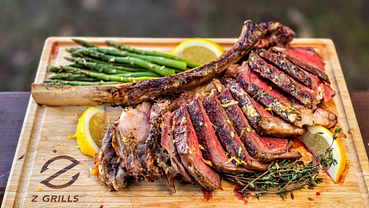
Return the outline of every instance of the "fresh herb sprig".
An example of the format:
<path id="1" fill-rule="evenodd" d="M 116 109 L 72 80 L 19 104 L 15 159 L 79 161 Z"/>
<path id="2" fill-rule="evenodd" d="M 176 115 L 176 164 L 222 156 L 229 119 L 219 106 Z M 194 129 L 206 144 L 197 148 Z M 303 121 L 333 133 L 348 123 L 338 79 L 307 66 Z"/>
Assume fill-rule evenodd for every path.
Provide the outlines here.
<path id="1" fill-rule="evenodd" d="M 303 189 L 314 189 L 319 184 L 323 183 L 323 178 L 318 177 L 320 170 L 326 170 L 331 166 L 337 164 L 337 161 L 333 158 L 332 149 L 332 145 L 323 153 L 314 157 L 314 159 L 307 164 L 300 160 L 292 161 L 284 160 L 280 162 L 275 162 L 271 163 L 266 171 L 261 173 L 259 172 L 233 175 L 229 174 L 224 174 L 223 177 L 230 181 L 243 186 L 242 190 L 235 190 L 246 198 L 251 197 L 255 197 L 259 199 L 262 195 L 273 193 L 278 195 L 284 199 L 287 199 L 288 193 L 293 200 L 294 198 L 293 191 Z M 341 132 L 342 129 L 335 129 L 333 140 L 337 139 L 337 134 Z"/>

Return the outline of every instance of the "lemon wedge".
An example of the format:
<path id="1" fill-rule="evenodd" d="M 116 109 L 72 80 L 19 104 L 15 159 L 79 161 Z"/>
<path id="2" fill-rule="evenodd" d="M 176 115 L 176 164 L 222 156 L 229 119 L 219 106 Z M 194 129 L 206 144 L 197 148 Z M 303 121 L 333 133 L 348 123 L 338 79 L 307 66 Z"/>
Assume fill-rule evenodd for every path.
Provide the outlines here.
<path id="1" fill-rule="evenodd" d="M 324 153 L 326 150 L 333 142 L 332 149 L 333 158 L 337 160 L 337 164 L 330 167 L 327 171 L 331 178 L 334 182 L 338 182 L 339 179 L 346 166 L 346 156 L 345 151 L 339 139 L 333 140 L 333 133 L 324 127 L 317 125 L 313 126 L 309 126 L 307 133 L 300 136 L 301 141 L 305 144 L 308 149 L 312 152 L 314 156 Z"/>
<path id="2" fill-rule="evenodd" d="M 212 41 L 206 39 L 200 38 L 192 38 L 194 39 L 189 39 L 179 44 L 174 50 L 170 52 L 171 55 L 175 55 L 193 62 L 201 63 L 203 64 L 212 61 L 224 53 L 224 51 L 220 45 Z"/>
<path id="3" fill-rule="evenodd" d="M 88 155 L 93 157 L 97 153 L 101 147 L 105 126 L 105 108 L 99 106 L 97 107 L 91 107 L 86 110 L 79 119 L 76 131 L 76 137 L 78 145 L 81 150 L 83 154 Z"/>

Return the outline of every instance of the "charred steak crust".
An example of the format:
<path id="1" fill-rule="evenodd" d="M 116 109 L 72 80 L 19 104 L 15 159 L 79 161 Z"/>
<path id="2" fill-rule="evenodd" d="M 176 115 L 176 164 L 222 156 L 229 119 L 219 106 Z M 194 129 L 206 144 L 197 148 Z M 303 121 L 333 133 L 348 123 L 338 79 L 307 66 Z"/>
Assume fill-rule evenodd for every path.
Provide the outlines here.
<path id="1" fill-rule="evenodd" d="M 270 50 L 260 49 L 255 52 L 261 57 L 273 64 L 286 73 L 297 80 L 298 81 L 311 89 L 315 89 L 318 85 L 320 81 L 318 77 L 315 75 L 309 73 L 294 64 L 286 58 L 278 51 L 269 49 Z"/>
<path id="2" fill-rule="evenodd" d="M 119 190 L 127 186 L 127 182 L 130 176 L 125 172 L 123 168 L 122 161 L 118 155 L 116 154 L 115 150 L 112 145 L 113 138 L 115 137 L 113 130 L 113 126 L 111 126 L 106 132 L 103 139 L 102 146 L 98 153 L 94 157 L 94 168 L 93 175 L 98 179 L 109 186 L 110 190 Z"/>
<path id="3" fill-rule="evenodd" d="M 267 91 L 261 88 L 254 83 L 252 79 L 253 77 L 249 76 L 249 72 L 243 71 L 237 77 L 237 81 L 247 93 L 248 93 L 257 101 L 261 103 L 269 109 L 266 110 L 272 111 L 279 115 L 282 118 L 287 121 L 291 123 L 294 123 L 295 121 L 300 119 L 299 116 L 299 111 L 291 105 L 280 100 L 273 96 Z"/>
<path id="4" fill-rule="evenodd" d="M 245 146 L 249 154 L 256 159 L 260 161 L 267 162 L 275 159 L 290 158 L 294 157 L 298 158 L 302 155 L 296 154 L 291 154 L 287 155 L 285 154 L 288 150 L 290 143 L 288 139 L 284 139 L 272 137 L 265 137 L 268 139 L 261 138 L 249 124 L 243 113 L 231 95 L 231 94 L 226 87 L 218 96 L 228 116 L 232 123 L 235 130 L 239 136 L 241 141 Z M 262 145 L 266 143 L 266 145 Z"/>
<path id="5" fill-rule="evenodd" d="M 221 82 L 228 88 L 232 95 L 235 100 L 238 101 L 239 106 L 250 123 L 257 131 L 260 135 L 271 135 L 281 137 L 292 137 L 298 135 L 300 135 L 305 132 L 305 130 L 287 122 L 278 117 L 271 114 L 267 110 L 263 109 L 261 105 L 252 98 L 245 91 L 236 80 L 229 78 L 222 78 Z"/>
<path id="6" fill-rule="evenodd" d="M 292 39 L 295 35 L 294 31 L 292 30 L 288 27 L 278 22 L 268 21 L 270 22 L 265 22 L 260 24 L 259 26 L 264 29 L 266 30 L 266 32 L 262 39 L 256 45 L 257 48 L 268 48 L 274 46 L 279 46 L 284 47 L 288 46 Z"/>
<path id="7" fill-rule="evenodd" d="M 277 68 L 267 63 L 261 58 L 252 50 L 249 56 L 249 65 L 251 69 L 258 73 L 263 77 L 271 81 L 284 91 L 289 94 L 293 96 L 302 103 L 308 108 L 315 109 L 317 104 L 320 102 L 315 94 L 313 90 L 310 89 L 299 83 Z"/>
<path id="8" fill-rule="evenodd" d="M 168 112 L 169 112 L 174 108 L 175 104 L 170 98 L 161 98 L 154 103 L 151 108 L 150 117 L 150 133 L 148 137 L 145 142 L 145 158 L 146 170 L 149 177 L 151 181 L 161 180 L 162 170 L 157 166 L 155 162 L 157 158 L 155 153 L 159 146 L 160 142 L 160 138 L 161 132 L 160 125 L 163 121 L 163 115 Z"/>
<path id="9" fill-rule="evenodd" d="M 330 84 L 330 81 L 328 76 L 324 71 L 324 63 L 322 59 L 315 51 L 313 52 L 310 50 L 306 50 L 302 48 L 296 48 L 292 47 L 285 50 L 283 50 L 282 53 L 285 57 L 294 63 L 298 65 L 307 71 L 318 76 L 320 79 L 329 84 Z M 314 64 L 317 63 L 318 61 L 318 64 Z"/>

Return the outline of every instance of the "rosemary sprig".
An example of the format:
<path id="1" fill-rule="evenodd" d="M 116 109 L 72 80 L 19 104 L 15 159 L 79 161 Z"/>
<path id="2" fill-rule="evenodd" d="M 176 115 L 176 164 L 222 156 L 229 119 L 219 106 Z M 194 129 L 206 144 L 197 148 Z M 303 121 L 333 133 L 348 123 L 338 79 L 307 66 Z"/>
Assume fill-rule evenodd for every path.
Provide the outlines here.
<path id="1" fill-rule="evenodd" d="M 273 193 L 278 195 L 284 199 L 287 199 L 288 193 L 293 200 L 294 198 L 293 191 L 307 188 L 309 189 L 313 189 L 319 184 L 323 183 L 323 178 L 318 177 L 320 170 L 326 170 L 331 166 L 337 164 L 337 161 L 333 158 L 332 149 L 333 142 L 328 149 L 323 153 L 314 157 L 314 159 L 307 164 L 300 160 L 292 161 L 284 160 L 280 162 L 271 163 L 267 170 L 261 173 L 259 172 L 233 175 L 229 174 L 224 174 L 223 177 L 230 181 L 243 186 L 243 190 L 235 190 L 240 193 L 246 198 L 251 197 L 255 197 L 259 199 L 262 195 Z M 336 129 L 333 135 L 333 140 L 337 139 L 337 134 L 341 132 L 342 128 Z"/>

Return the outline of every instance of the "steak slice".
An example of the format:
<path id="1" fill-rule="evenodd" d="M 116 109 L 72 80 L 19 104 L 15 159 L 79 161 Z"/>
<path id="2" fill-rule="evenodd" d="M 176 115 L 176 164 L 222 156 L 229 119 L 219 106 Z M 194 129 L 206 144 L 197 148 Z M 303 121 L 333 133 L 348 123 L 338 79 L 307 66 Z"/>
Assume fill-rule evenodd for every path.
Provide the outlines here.
<path id="1" fill-rule="evenodd" d="M 163 115 L 170 111 L 174 108 L 175 104 L 170 98 L 160 98 L 152 105 L 150 115 L 150 132 L 145 142 L 145 161 L 147 174 L 150 178 L 153 181 L 157 180 L 161 180 L 162 170 L 154 163 L 157 159 L 155 154 L 159 146 L 160 142 L 160 137 L 161 133 L 160 125 L 163 121 Z"/>
<path id="2" fill-rule="evenodd" d="M 261 89 L 258 85 L 254 84 L 254 80 L 252 80 L 250 76 L 247 76 L 251 73 L 244 71 L 238 75 L 237 80 L 237 81 L 244 90 L 248 93 L 256 100 L 260 102 L 265 106 L 267 107 L 264 109 L 275 113 L 285 120 L 293 124 L 295 121 L 300 119 L 298 110 L 292 105 L 289 104 L 280 100 L 273 96 L 268 91 L 272 89 L 271 88 L 270 86 L 268 90 Z"/>
<path id="3" fill-rule="evenodd" d="M 261 138 L 250 125 L 245 117 L 237 103 L 233 98 L 228 88 L 224 88 L 218 96 L 219 99 L 233 125 L 234 128 L 238 135 L 239 135 L 240 139 L 245 146 L 249 154 L 257 160 L 266 162 L 271 161 L 276 159 L 293 158 L 299 158 L 302 156 L 297 153 L 287 153 L 290 146 L 292 144 L 289 139 L 284 139 L 273 137 L 265 137 Z"/>
<path id="4" fill-rule="evenodd" d="M 238 103 L 241 109 L 248 120 L 255 129 L 262 135 L 271 135 L 279 137 L 291 137 L 302 134 L 307 131 L 289 123 L 269 113 L 268 111 L 264 110 L 262 106 L 248 95 L 236 80 L 229 78 L 223 78 L 221 81 L 229 90 L 234 98 Z"/>
<path id="5" fill-rule="evenodd" d="M 269 50 L 261 49 L 257 50 L 258 55 L 263 58 L 275 65 L 280 69 L 294 78 L 298 81 L 316 92 L 316 94 L 322 94 L 323 100 L 328 102 L 335 94 L 335 93 L 330 86 L 323 83 L 317 76 L 306 71 L 290 61 L 291 60 L 287 59 L 283 53 L 274 48 L 270 48 Z"/>
<path id="6" fill-rule="evenodd" d="M 152 181 L 149 175 L 148 176 L 146 171 L 145 156 L 145 142 L 150 132 L 150 115 L 151 103 L 145 102 L 134 108 L 130 107 L 124 109 L 118 121 L 115 122 L 117 134 L 117 139 L 113 140 L 113 144 L 112 144 L 118 155 L 124 162 L 126 172 L 130 175 L 135 177 L 138 182 L 144 180 L 148 181 Z"/>
<path id="7" fill-rule="evenodd" d="M 249 170 L 240 166 L 237 166 L 232 163 L 228 162 L 229 159 L 224 150 L 216 135 L 211 122 L 204 109 L 202 102 L 198 97 L 188 105 L 188 111 L 199 142 L 201 152 L 206 164 L 210 165 L 212 167 L 216 170 L 220 172 L 228 173 L 233 174 L 245 172 L 253 172 Z"/>
<path id="8" fill-rule="evenodd" d="M 32 95 L 34 99 L 38 104 L 42 104 L 54 106 L 63 105 L 79 105 L 90 106 L 99 105 L 126 106 L 138 104 L 142 102 L 154 99 L 164 95 L 169 95 L 191 89 L 204 84 L 210 82 L 212 78 L 221 74 L 226 70 L 228 66 L 237 62 L 246 54 L 250 51 L 253 46 L 264 36 L 266 30 L 249 20 L 244 22 L 241 34 L 238 40 L 232 48 L 215 60 L 203 65 L 181 73 L 161 78 L 123 84 L 99 86 L 48 86 L 37 84 L 32 84 Z"/>
<path id="9" fill-rule="evenodd" d="M 303 68 L 305 70 L 311 73 L 316 75 L 322 80 L 328 83 L 330 83 L 328 75 L 323 71 L 325 71 L 324 66 L 325 65 L 322 59 L 316 52 L 312 52 L 311 50 L 306 50 L 302 48 L 297 48 L 291 47 L 287 49 L 282 49 L 282 52 L 286 58 Z"/>
<path id="10" fill-rule="evenodd" d="M 115 150 L 112 145 L 113 138 L 117 137 L 116 136 L 112 125 L 108 129 L 105 134 L 102 142 L 102 146 L 98 153 L 94 157 L 94 166 L 93 175 L 104 183 L 108 185 L 110 190 L 119 190 L 126 187 L 128 180 L 130 176 L 124 170 L 124 166 L 122 165 L 122 161 L 118 155 L 116 154 Z"/>
<path id="11" fill-rule="evenodd" d="M 314 90 L 310 89 L 299 83 L 290 77 L 286 74 L 275 67 L 267 63 L 261 58 L 253 51 L 249 54 L 249 65 L 251 69 L 258 73 L 263 77 L 271 81 L 275 84 L 281 89 L 287 93 L 291 95 L 304 104 L 305 107 L 315 109 L 317 104 L 319 104 L 320 100 L 322 99 L 321 95 L 317 94 Z"/>
<path id="12" fill-rule="evenodd" d="M 330 128 L 334 126 L 337 122 L 337 118 L 335 114 L 322 108 L 318 107 L 315 111 L 311 109 L 306 108 L 302 105 L 295 99 L 286 94 L 280 90 L 272 83 L 270 83 L 251 70 L 248 70 L 248 64 L 243 64 L 240 68 L 245 67 L 239 71 L 243 71 L 239 74 L 238 80 L 244 84 L 242 85 L 250 88 L 250 85 L 254 85 L 254 89 L 258 88 L 269 94 L 268 96 L 272 96 L 276 99 L 280 101 L 285 103 L 298 111 L 298 118 L 292 123 L 298 126 L 310 125 L 314 125 L 318 124 Z M 263 98 L 259 100 L 265 104 Z"/>
<path id="13" fill-rule="evenodd" d="M 174 136 L 176 148 L 179 155 L 184 166 L 196 181 L 203 187 L 208 190 L 218 189 L 222 189 L 221 184 L 221 180 L 219 174 L 205 164 L 202 155 L 199 145 L 195 130 L 194 130 L 189 114 L 187 110 L 187 105 L 183 104 L 174 114 L 173 118 L 174 130 Z"/>
<path id="14" fill-rule="evenodd" d="M 179 155 L 174 144 L 173 129 L 173 116 L 175 112 L 171 113 L 169 112 L 164 115 L 163 119 L 163 123 L 161 123 L 161 146 L 167 151 L 161 151 L 161 154 L 168 154 L 170 159 L 171 160 L 164 164 L 160 165 L 165 170 L 167 177 L 168 183 L 171 188 L 173 193 L 175 192 L 174 179 L 179 177 L 185 182 L 192 183 L 193 179 L 186 170 L 182 163 Z"/>
<path id="15" fill-rule="evenodd" d="M 215 90 L 213 90 L 211 94 L 207 97 L 205 99 L 203 103 L 204 107 L 209 118 L 220 141 L 231 159 L 237 165 L 242 165 L 248 169 L 265 170 L 269 167 L 267 164 L 260 162 L 250 156 L 241 141 L 232 124 L 216 95 L 215 94 Z"/>
<path id="16" fill-rule="evenodd" d="M 317 76 L 309 73 L 294 64 L 286 58 L 278 51 L 271 49 L 267 50 L 263 49 L 259 49 L 255 51 L 260 57 L 261 57 L 273 64 L 286 73 L 290 75 L 290 76 L 311 89 L 315 89 L 321 82 Z"/>

